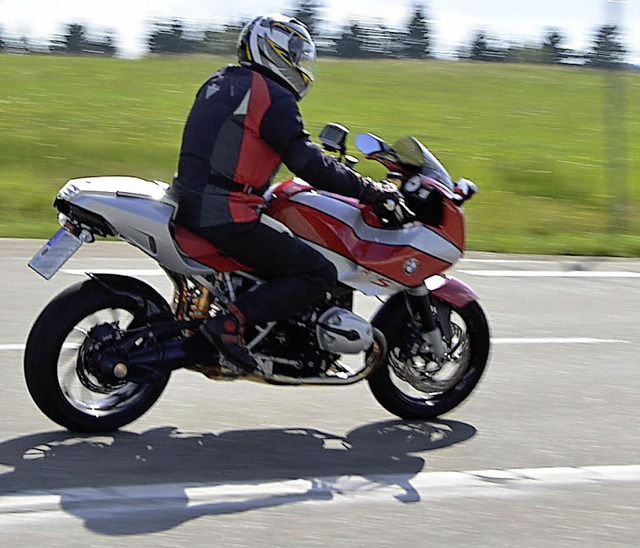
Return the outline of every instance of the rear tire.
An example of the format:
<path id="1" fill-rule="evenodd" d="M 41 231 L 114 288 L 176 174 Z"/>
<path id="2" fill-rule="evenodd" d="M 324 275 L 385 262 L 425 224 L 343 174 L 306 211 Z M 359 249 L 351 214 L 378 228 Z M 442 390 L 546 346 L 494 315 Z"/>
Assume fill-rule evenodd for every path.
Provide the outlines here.
<path id="1" fill-rule="evenodd" d="M 490 337 L 488 324 L 484 313 L 478 302 L 472 302 L 460 308 L 443 305 L 450 308 L 455 317 L 461 319 L 464 325 L 459 337 L 465 337 L 468 344 L 468 351 L 453 378 L 454 384 L 450 386 L 443 382 L 443 390 L 423 391 L 416 389 L 397 375 L 391 361 L 393 352 L 397 353 L 399 348 L 406 344 L 406 338 L 409 324 L 411 320 L 403 296 L 393 302 L 378 327 L 386 334 L 389 351 L 389 357 L 368 378 L 370 388 L 375 398 L 387 411 L 405 420 L 424 420 L 433 419 L 454 409 L 468 397 L 477 385 L 486 367 L 490 348 Z"/>
<path id="2" fill-rule="evenodd" d="M 120 329 L 142 326 L 148 322 L 147 313 L 153 309 L 158 317 L 171 317 L 171 311 L 165 300 L 149 286 L 137 280 L 121 277 L 111 277 L 108 287 L 114 287 L 116 291 L 111 290 L 95 279 L 77 283 L 56 296 L 43 310 L 31 329 L 26 345 L 24 360 L 24 373 L 29 393 L 40 410 L 54 422 L 72 431 L 97 433 L 113 431 L 139 418 L 158 400 L 168 382 L 169 374 L 160 379 L 136 382 L 124 382 L 111 386 L 102 385 L 87 372 L 80 357 L 80 350 L 90 330 L 97 325 L 115 325 Z M 134 300 L 134 296 L 147 302 L 144 313 Z"/>

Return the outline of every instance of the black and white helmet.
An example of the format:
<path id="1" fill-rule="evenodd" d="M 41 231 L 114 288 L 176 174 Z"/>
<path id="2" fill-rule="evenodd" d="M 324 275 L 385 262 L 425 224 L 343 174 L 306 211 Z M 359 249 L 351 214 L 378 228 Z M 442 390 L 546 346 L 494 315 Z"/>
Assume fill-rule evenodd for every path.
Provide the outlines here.
<path id="1" fill-rule="evenodd" d="M 272 16 L 259 16 L 247 24 L 240 34 L 238 42 L 238 59 L 240 64 L 244 66 L 255 66 L 260 67 L 276 77 L 290 88 L 298 100 L 305 96 L 314 78 L 313 67 L 316 57 L 316 50 L 312 39 L 305 25 L 297 19 L 280 15 Z"/>

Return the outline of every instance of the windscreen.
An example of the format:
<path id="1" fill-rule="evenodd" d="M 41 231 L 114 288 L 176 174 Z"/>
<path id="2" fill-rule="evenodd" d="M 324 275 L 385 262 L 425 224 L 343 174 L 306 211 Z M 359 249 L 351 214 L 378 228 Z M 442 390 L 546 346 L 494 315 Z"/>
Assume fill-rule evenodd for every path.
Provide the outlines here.
<path id="1" fill-rule="evenodd" d="M 452 189 L 453 187 L 452 179 L 445 168 L 433 154 L 419 141 L 414 137 L 411 136 L 398 139 L 394 144 L 393 148 L 402 164 L 409 166 L 414 166 L 419 169 L 422 174 L 431 177 Z"/>
<path id="2" fill-rule="evenodd" d="M 444 167 L 431 151 L 416 139 L 413 138 L 420 148 L 423 156 L 423 161 L 422 172 L 424 175 L 431 176 L 440 182 L 446 185 L 451 189 L 453 189 L 453 182 L 451 177 Z"/>

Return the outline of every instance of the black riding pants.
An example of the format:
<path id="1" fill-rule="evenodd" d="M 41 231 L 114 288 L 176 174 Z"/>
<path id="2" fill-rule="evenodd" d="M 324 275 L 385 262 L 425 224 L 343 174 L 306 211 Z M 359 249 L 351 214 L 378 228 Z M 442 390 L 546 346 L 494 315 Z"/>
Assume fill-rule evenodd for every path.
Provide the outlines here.
<path id="1" fill-rule="evenodd" d="M 288 318 L 323 298 L 327 292 L 333 290 L 337 281 L 337 273 L 334 265 L 321 254 L 299 239 L 277 231 L 259 222 L 226 224 L 203 228 L 192 229 L 231 257 L 254 269 L 257 275 L 267 281 L 256 289 L 240 296 L 235 303 L 250 324 L 254 325 Z"/>

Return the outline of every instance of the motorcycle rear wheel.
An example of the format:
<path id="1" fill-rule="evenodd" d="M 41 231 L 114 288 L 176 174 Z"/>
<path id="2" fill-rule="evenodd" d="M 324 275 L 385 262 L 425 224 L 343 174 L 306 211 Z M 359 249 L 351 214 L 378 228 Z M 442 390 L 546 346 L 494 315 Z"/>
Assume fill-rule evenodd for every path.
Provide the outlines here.
<path id="1" fill-rule="evenodd" d="M 134 421 L 148 411 L 161 395 L 169 379 L 169 375 L 137 382 L 121 382 L 110 385 L 103 383 L 94 376 L 81 358 L 81 350 L 92 329 L 99 325 L 104 329 L 113 331 L 142 326 L 149 320 L 132 297 L 154 302 L 151 306 L 144 306 L 145 311 L 153 307 L 168 316 L 171 312 L 165 300 L 150 287 L 137 280 L 119 277 L 115 281 L 116 291 L 111 291 L 95 278 L 75 284 L 58 295 L 45 307 L 31 329 L 26 345 L 24 360 L 24 373 L 29 393 L 40 410 L 50 419 L 68 430 L 79 432 L 98 433 L 113 431 Z"/>
<path id="2" fill-rule="evenodd" d="M 397 299 L 392 304 L 391 308 L 377 327 L 385 333 L 389 350 L 389 357 L 367 379 L 371 390 L 377 401 L 389 412 L 405 420 L 427 420 L 436 418 L 452 410 L 462 403 L 476 387 L 486 367 L 490 348 L 490 337 L 488 324 L 484 313 L 478 302 L 472 302 L 463 307 L 458 308 L 443 304 L 451 309 L 451 324 L 460 352 L 458 371 L 455 362 L 449 378 L 438 379 L 438 374 L 424 376 L 427 380 L 419 389 L 401 377 L 391 361 L 400 348 L 407 345 L 406 338 L 411 320 L 409 312 L 402 299 Z M 427 368 L 429 364 L 417 363 L 417 367 Z"/>

